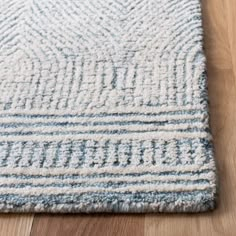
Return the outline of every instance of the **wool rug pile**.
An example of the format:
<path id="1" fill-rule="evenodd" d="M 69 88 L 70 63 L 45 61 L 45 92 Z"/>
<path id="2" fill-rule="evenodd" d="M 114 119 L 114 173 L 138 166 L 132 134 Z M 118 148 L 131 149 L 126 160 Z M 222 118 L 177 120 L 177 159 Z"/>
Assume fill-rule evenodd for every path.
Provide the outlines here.
<path id="1" fill-rule="evenodd" d="M 209 210 L 215 208 L 216 182 L 212 143 L 208 123 L 207 85 L 205 67 L 205 58 L 202 46 L 203 37 L 200 0 L 23 0 L 2 0 L 0 6 L 0 211 L 7 212 L 196 212 Z"/>

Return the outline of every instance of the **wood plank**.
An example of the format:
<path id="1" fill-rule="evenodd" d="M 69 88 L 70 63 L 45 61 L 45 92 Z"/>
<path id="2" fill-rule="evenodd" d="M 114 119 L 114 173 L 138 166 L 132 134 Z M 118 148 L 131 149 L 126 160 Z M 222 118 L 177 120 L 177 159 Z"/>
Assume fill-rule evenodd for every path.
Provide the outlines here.
<path id="1" fill-rule="evenodd" d="M 72 236 L 119 236 L 129 236 L 133 235 L 138 236 L 144 236 L 144 216 L 140 215 L 120 215 L 102 214 L 88 215 L 82 214 L 84 215 L 36 215 L 31 232 L 31 236 L 63 236 L 67 235 Z"/>
<path id="2" fill-rule="evenodd" d="M 165 215 L 157 215 L 147 216 L 145 222 L 145 236 L 154 235 L 176 236 L 189 235 L 228 235 L 235 235 L 236 231 L 236 171 L 235 173 L 236 165 L 235 159 L 236 151 L 236 108 L 235 104 L 236 100 L 236 80 L 234 72 L 236 68 L 234 63 L 232 54 L 233 52 L 232 48 L 235 43 L 231 40 L 236 36 L 232 29 L 235 24 L 233 21 L 236 14 L 235 6 L 236 2 L 233 0 L 227 0 L 228 8 L 223 0 L 209 0 L 203 2 L 204 25 L 205 31 L 205 46 L 207 54 L 208 64 L 208 76 L 211 120 L 212 133 L 213 133 L 216 158 L 218 166 L 218 170 L 220 178 L 220 196 L 217 210 L 212 213 L 199 214 Z M 234 11 L 230 13 L 232 17 L 229 16 L 229 11 Z M 226 26 L 231 25 L 231 30 Z"/>
<path id="3" fill-rule="evenodd" d="M 30 233 L 33 221 L 33 214 L 0 214 L 0 235 L 3 236 L 30 236 Z"/>
<path id="4" fill-rule="evenodd" d="M 204 47 L 206 50 L 208 66 L 210 65 L 216 67 L 220 69 L 228 69 L 232 67 L 231 60 L 231 52 L 228 38 L 227 21 L 224 13 L 225 13 L 224 1 L 220 0 L 210 0 L 206 1 L 202 1 L 203 24 L 204 34 Z M 211 70 L 208 68 L 208 72 Z"/>
<path id="5" fill-rule="evenodd" d="M 224 7 L 225 5 L 226 12 L 225 16 L 227 20 L 227 26 L 229 43 L 230 47 L 232 63 L 233 68 L 234 76 L 236 76 L 236 23 L 235 25 L 236 19 L 236 4 L 235 0 L 226 0 L 222 2 L 224 2 Z"/>

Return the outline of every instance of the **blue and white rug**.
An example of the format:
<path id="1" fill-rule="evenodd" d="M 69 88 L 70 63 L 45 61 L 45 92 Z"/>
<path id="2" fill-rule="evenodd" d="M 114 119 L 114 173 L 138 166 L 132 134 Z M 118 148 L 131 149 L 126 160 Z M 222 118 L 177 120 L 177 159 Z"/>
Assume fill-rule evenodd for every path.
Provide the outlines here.
<path id="1" fill-rule="evenodd" d="M 215 207 L 216 184 L 215 167 L 208 121 L 207 86 L 205 68 L 205 59 L 202 47 L 203 38 L 200 1 L 195 0 L 2 0 L 0 7 L 0 211 L 41 212 L 196 212 L 209 210 Z"/>

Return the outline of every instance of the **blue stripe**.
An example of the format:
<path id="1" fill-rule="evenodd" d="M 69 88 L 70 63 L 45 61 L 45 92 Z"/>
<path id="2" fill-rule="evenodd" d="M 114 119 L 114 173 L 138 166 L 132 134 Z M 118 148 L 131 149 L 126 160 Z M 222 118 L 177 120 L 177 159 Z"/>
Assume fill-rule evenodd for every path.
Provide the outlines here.
<path id="1" fill-rule="evenodd" d="M 82 132 L 72 131 L 65 132 L 61 131 L 45 132 L 44 133 L 37 131 L 30 131 L 26 132 L 22 131 L 18 132 L 0 132 L 0 135 L 3 136 L 10 136 L 8 135 L 21 136 L 40 135 L 48 136 L 55 135 L 66 135 L 73 134 L 71 135 L 84 134 L 104 134 L 117 135 L 121 134 L 140 133 L 161 132 L 172 133 L 173 135 L 173 130 L 166 130 L 164 129 L 160 131 L 156 130 L 138 131 L 129 131 L 120 129 L 114 130 L 116 129 L 109 131 L 105 130 L 101 131 L 92 131 L 90 130 Z M 208 133 L 208 128 L 199 129 L 199 128 L 190 128 L 185 130 L 181 129 L 177 129 L 174 131 L 178 132 L 182 132 L 190 134 L 193 133 L 198 132 L 198 133 L 202 132 L 204 133 Z"/>
<path id="2" fill-rule="evenodd" d="M 185 192 L 179 192 L 175 193 L 171 192 L 152 192 L 144 193 L 146 192 L 132 193 L 97 193 L 65 194 L 51 195 L 46 194 L 38 196 L 24 196 L 16 194 L 4 194 L 0 195 L 0 201 L 6 205 L 1 208 L 16 211 L 17 209 L 24 210 L 25 205 L 31 204 L 30 209 L 36 212 L 35 205 L 41 204 L 39 211 L 49 211 L 55 209 L 57 204 L 64 204 L 64 208 L 60 208 L 60 213 L 63 210 L 73 212 L 74 209 L 78 213 L 81 208 L 80 204 L 84 204 L 87 211 L 112 211 L 116 212 L 121 211 L 131 212 L 132 210 L 138 212 L 152 210 L 148 208 L 141 209 L 143 204 L 149 204 L 158 203 L 166 208 L 161 210 L 168 209 L 168 205 L 170 205 L 172 210 L 180 211 L 189 210 L 187 211 L 208 210 L 215 208 L 215 194 L 210 190 L 195 190 L 197 191 Z M 95 203 L 100 203 L 100 209 L 98 209 Z M 124 203 L 126 203 L 126 209 L 120 206 Z M 139 203 L 139 208 L 135 205 Z M 85 209 L 81 210 L 85 212 Z"/>
<path id="3" fill-rule="evenodd" d="M 179 184 L 192 185 L 192 186 L 200 184 L 206 184 L 210 183 L 210 181 L 206 179 L 200 178 L 197 180 L 183 180 L 169 181 L 171 180 L 163 181 L 134 181 L 130 182 L 122 181 L 111 182 L 107 181 L 96 183 L 88 183 L 90 182 L 84 183 L 62 183 L 42 184 L 27 183 L 9 184 L 0 184 L 0 188 L 11 188 L 18 189 L 28 187 L 40 188 L 53 187 L 58 187 L 60 188 L 69 187 L 72 189 L 78 188 L 95 187 L 107 188 L 109 187 L 116 188 L 120 187 L 137 186 L 142 186 L 142 185 L 146 186 L 146 184 L 158 184 L 156 185 L 168 183 L 169 184 Z M 129 190 L 125 191 L 129 193 Z"/>
<path id="4" fill-rule="evenodd" d="M 85 179 L 90 178 L 92 179 L 96 177 L 97 178 L 112 177 L 110 178 L 117 177 L 138 177 L 146 175 L 155 176 L 165 176 L 174 175 L 179 176 L 181 173 L 181 176 L 195 176 L 201 174 L 212 172 L 212 169 L 204 169 L 206 170 L 192 171 L 164 171 L 156 173 L 153 173 L 148 171 L 140 173 L 133 173 L 115 174 L 111 173 L 91 174 L 82 175 L 78 174 L 66 174 L 50 175 L 50 173 L 47 175 L 43 177 L 45 178 L 49 178 L 47 177 L 64 180 L 65 179 L 75 179 L 73 178 L 80 179 Z M 42 178 L 42 175 L 13 174 L 0 174 L 0 177 L 8 178 L 12 177 L 16 177 L 18 179 L 38 179 Z"/>
<path id="5" fill-rule="evenodd" d="M 112 125 L 118 125 L 120 126 L 137 124 L 141 125 L 150 124 L 154 124 L 160 126 L 162 126 L 166 124 L 189 124 L 189 122 L 193 123 L 194 126 L 194 122 L 201 122 L 202 120 L 201 118 L 197 118 L 195 119 L 188 119 L 176 120 L 156 121 L 141 121 L 137 120 L 131 121 L 123 121 L 103 122 L 92 122 L 94 121 L 88 122 L 75 122 L 71 121 L 57 122 L 43 122 L 27 123 L 18 122 L 4 123 L 0 123 L 0 127 L 7 127 L 5 128 L 14 127 L 19 127 L 19 126 L 23 127 L 27 127 L 34 126 L 32 127 L 51 126 L 78 126 L 93 126 Z"/>
<path id="6" fill-rule="evenodd" d="M 67 114 L 59 115 L 53 114 L 47 115 L 39 114 L 35 115 L 25 114 L 21 114 L 20 112 L 13 114 L 0 114 L 0 117 L 13 117 L 32 118 L 38 118 L 43 117 L 41 118 L 62 117 L 68 118 L 71 117 L 104 117 L 117 116 L 119 117 L 136 115 L 145 116 L 149 116 L 172 115 L 177 115 L 188 114 L 192 115 L 201 114 L 207 114 L 207 112 L 203 110 L 200 110 L 194 109 L 190 111 L 180 111 L 182 110 L 176 111 L 170 111 L 152 112 L 147 112 L 143 113 L 141 112 L 137 112 L 121 113 L 123 112 L 108 113 L 102 112 L 98 114 Z"/>

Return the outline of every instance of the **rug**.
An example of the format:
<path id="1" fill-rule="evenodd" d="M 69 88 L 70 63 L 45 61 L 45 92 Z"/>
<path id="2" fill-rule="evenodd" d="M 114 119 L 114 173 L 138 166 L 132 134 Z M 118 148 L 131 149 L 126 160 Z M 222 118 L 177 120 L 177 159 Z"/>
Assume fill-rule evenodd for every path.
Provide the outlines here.
<path id="1" fill-rule="evenodd" d="M 200 0 L 25 0 L 2 0 L 0 8 L 0 207 L 1 212 L 196 212 L 214 209 L 215 205 L 216 186 L 215 167 L 211 137 L 208 122 L 208 105 L 205 60 L 202 44 L 203 38 Z"/>

